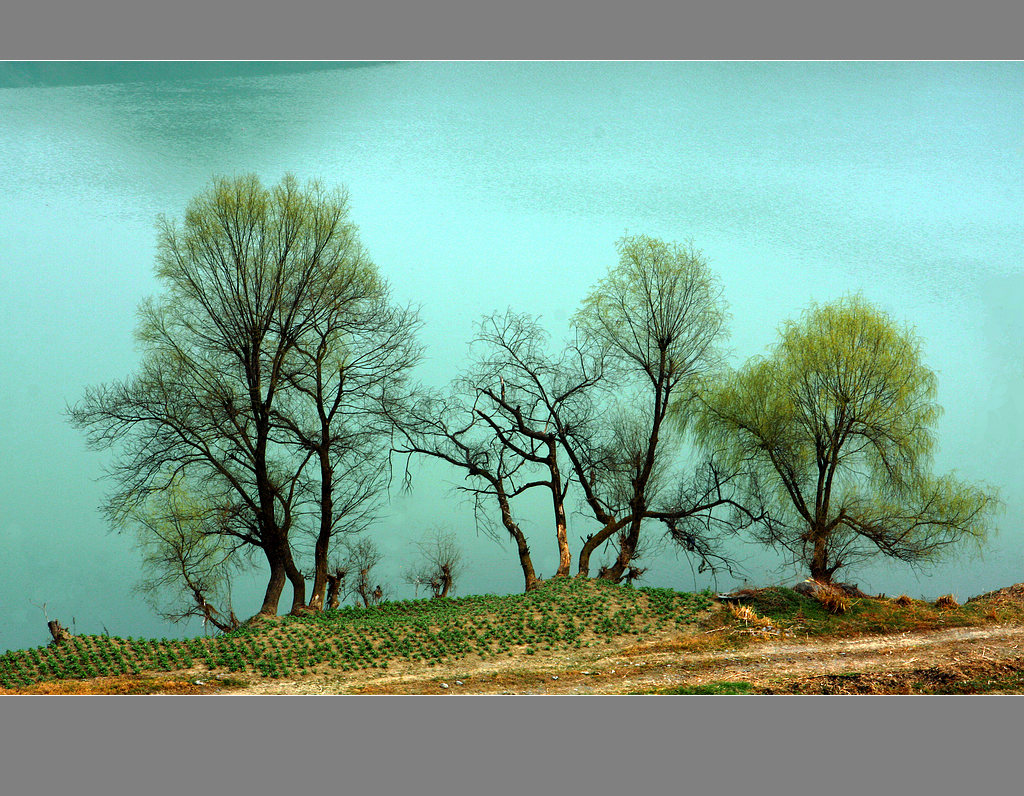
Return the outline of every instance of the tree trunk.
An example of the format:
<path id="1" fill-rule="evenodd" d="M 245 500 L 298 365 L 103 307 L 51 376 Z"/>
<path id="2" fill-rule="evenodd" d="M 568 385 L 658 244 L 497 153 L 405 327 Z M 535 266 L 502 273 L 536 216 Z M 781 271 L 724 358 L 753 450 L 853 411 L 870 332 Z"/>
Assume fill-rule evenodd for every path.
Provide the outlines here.
<path id="1" fill-rule="evenodd" d="M 333 526 L 333 469 L 330 464 L 328 451 L 322 448 L 319 453 L 321 488 L 320 515 L 320 528 L 314 550 L 314 579 L 308 608 L 315 611 L 323 610 L 324 598 L 327 585 L 328 558 Z M 322 421 L 322 432 L 324 440 L 328 438 L 329 428 L 326 427 L 326 422 Z"/>
<path id="2" fill-rule="evenodd" d="M 298 569 L 294 562 L 289 545 L 285 541 L 285 551 L 284 562 L 286 575 L 293 588 L 293 600 L 291 610 L 291 614 L 298 614 L 306 610 L 305 593 L 306 585 L 304 577 Z"/>
<path id="3" fill-rule="evenodd" d="M 557 452 L 555 439 L 553 435 L 548 441 L 549 452 L 548 465 L 551 476 L 551 487 L 554 513 L 556 522 L 556 536 L 559 554 L 559 564 L 554 577 L 569 577 L 572 561 L 571 554 L 567 539 L 567 521 L 562 492 L 560 473 L 557 461 Z"/>
<path id="4" fill-rule="evenodd" d="M 368 576 L 368 568 L 363 568 L 360 572 L 356 587 L 356 592 L 362 600 L 364 607 L 368 608 L 371 603 L 371 593 Z"/>
<path id="5" fill-rule="evenodd" d="M 525 536 L 522 531 L 513 519 L 508 499 L 499 480 L 492 481 L 495 487 L 501 513 L 502 523 L 516 544 L 521 567 L 524 577 L 524 591 L 528 592 L 538 587 L 541 581 L 537 577 L 532 562 L 531 554 Z"/>
<path id="6" fill-rule="evenodd" d="M 635 553 L 639 538 L 640 528 L 642 520 L 639 512 L 634 512 L 629 531 L 621 541 L 619 553 L 612 565 L 603 569 L 599 577 L 617 583 L 621 581 L 629 566 Z"/>
<path id="7" fill-rule="evenodd" d="M 326 598 L 327 604 L 330 609 L 338 609 L 340 602 L 340 586 L 344 575 L 337 573 L 333 575 L 327 573 L 325 577 L 327 582 L 327 593 Z"/>
<path id="8" fill-rule="evenodd" d="M 577 577 L 589 578 L 590 559 L 595 550 L 627 522 L 628 518 L 610 521 L 597 533 L 587 538 L 580 553 Z"/>
<path id="9" fill-rule="evenodd" d="M 329 580 L 327 559 L 329 551 L 330 533 L 325 534 L 321 527 L 321 532 L 316 542 L 314 550 L 314 579 L 308 609 L 315 611 L 323 610 L 325 602 L 325 594 L 328 588 Z"/>
<path id="10" fill-rule="evenodd" d="M 271 551 L 265 550 L 270 568 L 270 576 L 262 607 L 258 614 L 276 617 L 280 600 L 286 580 L 286 576 L 283 561 L 277 556 L 273 555 Z"/>
<path id="11" fill-rule="evenodd" d="M 446 564 L 442 564 L 440 568 L 441 573 L 440 588 L 435 595 L 436 598 L 441 599 L 447 597 L 452 583 L 452 578 L 450 568 L 450 566 Z"/>
<path id="12" fill-rule="evenodd" d="M 47 621 L 48 628 L 52 638 L 52 643 L 56 644 L 60 644 L 69 639 L 72 634 L 57 620 Z"/>
<path id="13" fill-rule="evenodd" d="M 834 568 L 828 568 L 826 541 L 827 541 L 827 535 L 812 530 L 813 550 L 810 564 L 811 578 L 819 583 L 830 584 Z"/>
<path id="14" fill-rule="evenodd" d="M 517 549 L 521 567 L 524 577 L 524 591 L 528 592 L 536 588 L 540 585 L 541 581 L 536 575 L 533 565 L 530 551 L 524 535 L 520 531 L 514 538 L 517 544 Z"/>
<path id="15" fill-rule="evenodd" d="M 559 565 L 554 577 L 569 577 L 572 561 L 567 539 L 567 525 L 564 516 L 559 517 L 556 526 L 556 533 L 559 552 Z"/>

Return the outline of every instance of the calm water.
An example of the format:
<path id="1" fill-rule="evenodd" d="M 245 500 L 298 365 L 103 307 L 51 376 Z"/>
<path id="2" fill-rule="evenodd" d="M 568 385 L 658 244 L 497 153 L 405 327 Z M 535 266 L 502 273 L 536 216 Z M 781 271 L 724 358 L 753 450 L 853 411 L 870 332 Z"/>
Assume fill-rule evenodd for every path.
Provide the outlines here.
<path id="1" fill-rule="evenodd" d="M 778 324 L 807 305 L 856 289 L 924 335 L 928 363 L 938 371 L 943 415 L 937 468 L 1000 486 L 1008 507 L 985 557 L 947 563 L 920 577 L 903 567 L 878 566 L 850 573 L 866 590 L 929 596 L 952 591 L 961 598 L 1024 579 L 1024 443 L 1024 64 L 676 64 L 411 63 L 306 73 L 0 89 L 0 650 L 46 642 L 44 614 L 87 632 L 161 636 L 199 630 L 165 625 L 130 591 L 140 575 L 130 540 L 109 533 L 96 510 L 103 498 L 102 455 L 89 451 L 61 414 L 87 385 L 125 376 L 138 362 L 131 336 L 137 302 L 156 288 L 152 273 L 155 217 L 178 214 L 214 173 L 255 172 L 274 183 L 287 171 L 347 186 L 364 241 L 401 300 L 423 304 L 428 379 L 444 382 L 460 368 L 475 319 L 505 306 L 540 314 L 557 337 L 583 294 L 614 259 L 613 242 L 626 232 L 695 241 L 724 280 L 733 315 L 732 340 L 737 362 L 770 344 Z M 474 533 L 470 512 L 449 492 L 458 475 L 433 466 L 420 473 L 412 495 L 395 494 L 376 532 L 388 559 L 384 575 L 406 597 L 400 574 L 413 557 L 407 541 L 440 524 L 457 529 L 470 565 L 461 593 L 518 590 L 520 580 L 513 553 Z M 787 581 L 795 576 L 757 548 L 736 545 L 751 584 Z M 647 582 L 689 589 L 709 585 L 669 550 Z M 557 557 L 540 509 L 532 526 L 540 574 L 551 574 Z M 240 615 L 255 611 L 263 585 L 258 576 L 237 588 L 235 606 Z M 570 539 L 589 533 L 583 518 L 575 516 Z"/>

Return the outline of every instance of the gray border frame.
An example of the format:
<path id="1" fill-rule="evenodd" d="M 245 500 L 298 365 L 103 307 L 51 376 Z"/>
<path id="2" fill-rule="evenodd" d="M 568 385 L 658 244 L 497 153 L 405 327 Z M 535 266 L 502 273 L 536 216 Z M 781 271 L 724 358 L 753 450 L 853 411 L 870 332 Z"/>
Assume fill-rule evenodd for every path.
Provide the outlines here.
<path id="1" fill-rule="evenodd" d="M 140 794 L 229 792 L 280 793 L 319 787 L 342 793 L 545 793 L 732 794 L 764 789 L 792 793 L 1014 793 L 1019 741 L 1015 720 L 1023 697 L 868 698 L 689 698 L 598 697 L 584 700 L 412 697 L 291 697 L 280 700 L 145 697 L 104 699 L 6 697 L 0 704 L 0 779 L 6 792 L 25 794 L 70 791 Z M 1009 3 L 899 2 L 864 4 L 721 2 L 693 7 L 656 3 L 562 2 L 538 4 L 459 2 L 379 2 L 357 6 L 222 0 L 141 6 L 129 0 L 43 1 L 4 9 L 0 49 L 3 59 L 726 59 L 1010 59 L 1019 56 L 1023 9 Z"/>
<path id="2" fill-rule="evenodd" d="M 685 3 L 594 0 L 550 0 L 544 3 L 484 3 L 479 0 L 385 0 L 356 4 L 303 0 L 284 3 L 235 0 L 140 5 L 132 0 L 41 0 L 5 8 L 0 34 L 0 52 L 5 60 L 46 59 L 173 60 L 177 59 L 344 60 L 435 59 L 928 59 L 951 60 L 1012 59 L 1019 56 L 1024 7 L 1009 0 L 891 0 L 887 2 L 830 3 L 815 0 L 725 0 Z"/>

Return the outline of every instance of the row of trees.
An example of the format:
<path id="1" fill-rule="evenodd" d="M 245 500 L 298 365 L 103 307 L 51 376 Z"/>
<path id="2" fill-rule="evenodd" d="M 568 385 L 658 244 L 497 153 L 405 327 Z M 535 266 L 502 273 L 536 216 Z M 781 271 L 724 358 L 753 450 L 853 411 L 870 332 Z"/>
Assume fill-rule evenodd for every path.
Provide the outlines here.
<path id="1" fill-rule="evenodd" d="M 404 457 L 407 481 L 418 456 L 445 462 L 462 474 L 482 529 L 512 539 L 527 591 L 540 583 L 517 508 L 523 495 L 539 490 L 551 504 L 551 540 L 559 559 L 556 574 L 630 581 L 643 573 L 642 558 L 658 527 L 706 568 L 731 567 L 722 542 L 742 530 L 806 563 L 813 577 L 827 582 L 842 568 L 877 552 L 916 564 L 965 539 L 983 539 L 996 498 L 989 491 L 929 474 L 937 413 L 934 376 L 921 362 L 921 342 L 857 296 L 812 309 L 785 327 L 773 352 L 731 372 L 723 358 L 727 314 L 720 284 L 698 250 L 641 236 L 618 242 L 619 263 L 591 290 L 573 319 L 571 339 L 556 351 L 535 317 L 510 311 L 485 317 L 478 329 L 470 365 L 446 390 L 431 390 L 410 380 L 419 355 L 416 312 L 395 305 L 348 219 L 345 195 L 287 178 L 271 189 L 247 177 L 219 180 L 190 204 L 182 224 L 161 220 L 157 271 L 166 291 L 141 306 L 138 336 L 143 359 L 137 376 L 93 389 L 69 413 L 97 448 L 115 447 L 114 490 L 104 510 L 115 525 L 139 528 L 157 592 L 173 584 L 193 612 L 209 618 L 226 573 L 262 554 L 271 572 L 260 613 L 276 613 L 285 582 L 292 585 L 292 611 L 319 610 L 337 601 L 339 579 L 352 567 L 337 558 L 339 536 L 367 531 L 386 492 L 393 456 Z M 450 538 L 410 580 L 443 597 L 452 585 Z M 590 527 L 574 556 L 567 517 L 578 508 Z M 610 552 L 593 574 L 595 553 Z"/>

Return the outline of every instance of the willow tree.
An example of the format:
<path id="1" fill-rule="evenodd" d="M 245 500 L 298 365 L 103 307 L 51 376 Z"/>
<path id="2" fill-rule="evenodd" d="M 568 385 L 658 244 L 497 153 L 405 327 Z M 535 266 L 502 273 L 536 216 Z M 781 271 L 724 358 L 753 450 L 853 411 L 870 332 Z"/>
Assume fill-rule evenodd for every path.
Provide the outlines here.
<path id="1" fill-rule="evenodd" d="M 168 490 L 177 478 L 203 485 L 203 495 L 231 512 L 233 522 L 211 527 L 265 557 L 270 573 L 261 613 L 275 614 L 286 580 L 293 586 L 292 610 L 305 608 L 305 578 L 293 555 L 292 532 L 311 491 L 307 465 L 326 447 L 331 453 L 335 437 L 310 432 L 309 445 L 299 444 L 282 414 L 300 401 L 287 401 L 289 392 L 330 403 L 332 396 L 298 392 L 310 382 L 296 374 L 296 366 L 316 350 L 325 328 L 338 328 L 340 317 L 351 317 L 360 306 L 378 303 L 385 288 L 358 243 L 343 191 L 328 191 L 315 182 L 303 187 L 290 175 L 270 189 L 254 176 L 217 179 L 188 205 L 183 222 L 160 219 L 156 270 L 164 292 L 141 305 L 138 335 L 143 353 L 139 371 L 127 380 L 92 388 L 70 412 L 72 422 L 87 431 L 92 445 L 117 449 L 112 474 L 117 485 L 105 509 L 115 523 Z M 337 362 L 342 355 L 325 351 L 323 362 Z M 292 427 L 308 430 L 306 422 L 295 418 Z M 340 344 L 341 335 L 327 336 L 330 345 Z"/>
<path id="2" fill-rule="evenodd" d="M 704 502 L 673 501 L 667 497 L 678 478 L 671 465 L 682 457 L 680 431 L 685 428 L 687 409 L 704 379 L 719 367 L 727 314 L 720 284 L 701 252 L 691 246 L 671 243 L 647 236 L 634 236 L 618 241 L 619 261 L 591 291 L 573 320 L 582 337 L 604 352 L 604 387 L 610 386 L 619 407 L 599 444 L 566 434 L 562 441 L 574 468 L 588 507 L 602 528 L 585 540 L 579 556 L 579 575 L 588 575 L 592 553 L 613 535 L 617 537 L 617 556 L 600 570 L 601 577 L 617 581 L 627 575 L 638 552 L 644 520 L 659 519 L 672 529 L 688 519 L 734 502 L 720 490 L 704 491 L 682 488 L 674 494 L 680 497 L 700 495 Z M 676 422 L 668 424 L 670 410 L 675 413 Z"/>
<path id="3" fill-rule="evenodd" d="M 770 355 L 752 359 L 702 400 L 697 429 L 703 443 L 747 470 L 746 490 L 767 500 L 772 509 L 755 534 L 760 542 L 787 550 L 820 582 L 831 582 L 836 571 L 878 554 L 915 565 L 923 564 L 955 544 L 985 539 L 997 500 L 993 492 L 930 472 L 936 444 L 935 425 L 941 410 L 936 401 L 936 376 L 922 361 L 922 342 L 911 329 L 903 328 L 860 296 L 850 296 L 822 305 L 812 305 L 799 320 L 786 323 Z"/>
<path id="4" fill-rule="evenodd" d="M 227 632 L 241 624 L 231 607 L 231 575 L 244 567 L 246 546 L 230 531 L 230 526 L 240 519 L 230 506 L 222 506 L 209 495 L 203 495 L 200 484 L 185 485 L 181 476 L 170 478 L 167 487 L 133 508 L 123 523 L 137 534 L 138 545 L 143 555 L 143 575 L 136 587 L 159 615 L 168 621 L 180 622 L 196 616 L 206 626 Z"/>

